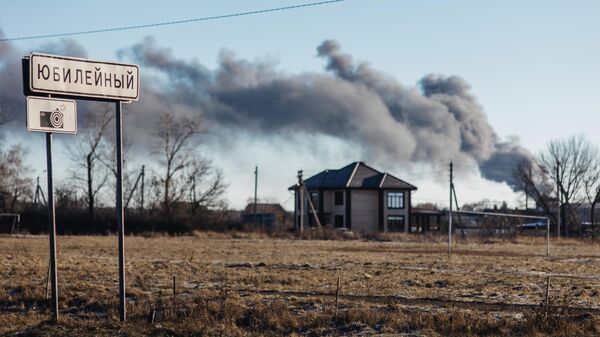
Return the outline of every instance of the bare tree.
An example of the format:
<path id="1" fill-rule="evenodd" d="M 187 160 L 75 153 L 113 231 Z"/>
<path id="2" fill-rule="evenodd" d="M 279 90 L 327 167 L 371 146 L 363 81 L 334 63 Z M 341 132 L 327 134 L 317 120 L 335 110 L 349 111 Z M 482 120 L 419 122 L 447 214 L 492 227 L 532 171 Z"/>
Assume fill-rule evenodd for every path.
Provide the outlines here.
<path id="1" fill-rule="evenodd" d="M 532 197 L 555 221 L 557 220 L 552 209 L 556 207 L 558 201 L 556 197 L 555 186 L 559 186 L 562 197 L 562 205 L 566 222 L 565 227 L 565 234 L 569 235 L 569 228 L 572 224 L 581 222 L 578 211 L 586 198 L 588 188 L 591 194 L 597 179 L 596 168 L 598 164 L 598 150 L 582 135 L 576 135 L 564 139 L 554 140 L 548 143 L 546 149 L 530 162 L 521 163 L 517 168 L 514 173 L 518 186 Z M 557 166 L 560 174 L 557 176 Z M 554 192 L 554 200 L 551 199 Z"/>
<path id="2" fill-rule="evenodd" d="M 77 181 L 84 193 L 84 198 L 87 205 L 89 218 L 94 218 L 95 208 L 97 201 L 98 194 L 106 184 L 108 179 L 108 173 L 105 168 L 101 163 L 100 153 L 102 152 L 102 148 L 107 146 L 105 142 L 105 136 L 113 117 L 110 109 L 104 109 L 99 111 L 95 111 L 86 119 L 85 127 L 81 134 L 82 139 L 78 143 L 67 145 L 67 151 L 73 162 L 77 165 L 78 169 L 72 172 L 72 178 Z"/>
<path id="3" fill-rule="evenodd" d="M 222 171 L 213 167 L 211 162 L 203 158 L 197 157 L 196 156 L 190 164 L 186 171 L 187 180 L 191 183 L 189 184 L 190 190 L 190 201 L 192 205 L 192 213 L 195 213 L 199 207 L 207 207 L 216 206 L 220 203 L 220 199 L 224 192 L 226 187 L 223 181 Z"/>
<path id="4" fill-rule="evenodd" d="M 550 218 L 556 223 L 556 214 L 553 210 L 557 207 L 555 189 L 550 180 L 550 172 L 543 167 L 539 165 L 535 159 L 530 160 L 532 161 L 523 161 L 518 163 L 513 173 L 515 183 L 517 188 L 523 191 L 534 200 L 538 207 L 541 207 Z"/>
<path id="5" fill-rule="evenodd" d="M 4 212 L 15 212 L 18 205 L 28 198 L 31 198 L 31 192 L 32 180 L 28 174 L 30 169 L 24 163 L 25 150 L 19 145 L 14 145 L 7 151 L 0 152 L 0 209 Z"/>
<path id="6" fill-rule="evenodd" d="M 116 196 L 116 185 L 117 173 L 116 166 L 117 160 L 116 155 L 116 138 L 114 132 L 107 132 L 106 136 L 105 145 L 99 150 L 98 157 L 99 162 L 109 171 L 112 178 L 113 190 Z M 132 190 L 132 178 L 131 173 L 128 169 L 128 165 L 130 156 L 131 142 L 124 135 L 122 144 L 123 158 L 122 170 L 123 176 L 123 194 L 126 199 Z"/>
<path id="7" fill-rule="evenodd" d="M 161 205 L 164 212 L 169 213 L 173 205 L 184 200 L 188 193 L 197 193 L 193 207 L 200 205 L 210 205 L 222 194 L 224 189 L 221 172 L 213 169 L 210 163 L 202 158 L 195 148 L 198 144 L 198 136 L 206 132 L 200 120 L 195 120 L 185 117 L 179 117 L 167 112 L 161 116 L 157 127 L 153 129 L 153 135 L 156 140 L 153 153 L 159 158 L 164 170 L 161 174 L 153 179 L 153 184 L 161 198 Z M 200 187 L 200 192 L 196 191 Z M 192 188 L 195 184 L 196 189 Z"/>
<path id="8" fill-rule="evenodd" d="M 585 199 L 584 186 L 587 176 L 597 156 L 597 152 L 592 144 L 582 135 L 575 135 L 562 140 L 558 140 L 552 141 L 548 144 L 546 152 L 540 155 L 540 162 L 547 167 L 554 167 L 558 165 L 560 174 L 558 178 L 562 199 L 564 201 L 565 233 L 568 237 L 572 224 L 582 222 L 577 212 Z M 555 171 L 551 179 L 556 183 L 557 179 Z"/>
<path id="9" fill-rule="evenodd" d="M 600 202 L 600 154 L 595 146 L 591 147 L 591 152 L 592 160 L 585 175 L 583 183 L 584 187 L 584 191 L 586 199 L 589 204 L 589 217 L 591 225 L 592 235 L 593 237 L 595 230 L 595 209 L 596 205 Z"/>
<path id="10" fill-rule="evenodd" d="M 30 176 L 30 169 L 24 162 L 26 151 L 21 145 L 17 144 L 6 149 L 0 149 L 0 210 L 4 212 L 14 212 L 24 203 L 26 199 L 31 199 L 32 195 L 31 187 L 33 182 Z M 7 109 L 0 103 L 0 125 L 3 125 L 9 121 Z M 0 136 L 0 144 L 4 139 L 4 132 Z"/>

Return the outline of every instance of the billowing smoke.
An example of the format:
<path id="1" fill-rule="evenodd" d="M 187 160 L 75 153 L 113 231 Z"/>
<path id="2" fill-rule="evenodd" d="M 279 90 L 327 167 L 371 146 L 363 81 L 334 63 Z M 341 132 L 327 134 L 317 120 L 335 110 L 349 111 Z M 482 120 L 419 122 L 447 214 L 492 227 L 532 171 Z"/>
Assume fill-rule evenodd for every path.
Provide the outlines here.
<path id="1" fill-rule="evenodd" d="M 23 93 L 21 58 L 30 53 L 16 49 L 11 43 L 0 43 L 0 121 L 4 122 L 9 121 L 20 123 L 23 125 L 26 117 L 26 98 Z M 68 56 L 83 57 L 87 56 L 85 49 L 75 41 L 70 39 L 62 39 L 57 42 L 44 44 L 35 51 Z M 97 105 L 89 102 L 80 102 L 80 110 L 98 109 Z M 84 121 L 87 113 L 79 114 L 81 118 L 80 121 Z M 0 37 L 4 37 L 4 32 L 0 29 Z"/>
<path id="2" fill-rule="evenodd" d="M 16 49 L 10 43 L 0 43 L 0 121 L 4 122 L 8 120 L 16 118 L 19 112 L 24 118 L 25 112 L 25 100 L 22 89 L 21 60 L 22 55 L 19 55 Z M 0 29 L 0 37 L 4 37 L 4 33 Z"/>
<path id="3" fill-rule="evenodd" d="M 512 168 L 518 162 L 530 157 L 530 152 L 520 146 L 516 138 L 501 141 L 484 114 L 481 106 L 470 91 L 470 86 L 458 76 L 427 75 L 419 81 L 419 87 L 406 87 L 390 76 L 374 69 L 366 63 L 356 63 L 350 55 L 342 52 L 337 41 L 327 40 L 317 47 L 317 55 L 325 60 L 327 73 L 288 74 L 277 70 L 273 63 L 239 59 L 230 51 L 221 51 L 217 69 L 211 71 L 200 64 L 176 59 L 169 49 L 158 47 L 153 39 L 148 38 L 141 43 L 120 51 L 120 55 L 131 59 L 167 78 L 169 85 L 162 88 L 161 99 L 171 102 L 174 107 L 187 106 L 186 113 L 202 112 L 203 117 L 222 128 L 237 128 L 262 136 L 287 133 L 322 134 L 342 139 L 356 147 L 362 158 L 379 162 L 399 162 L 446 163 L 451 160 L 478 165 L 484 177 L 496 181 L 512 184 Z"/>
<path id="4" fill-rule="evenodd" d="M 326 40 L 317 47 L 317 56 L 324 59 L 326 71 L 291 74 L 278 70 L 275 64 L 265 61 L 250 61 L 238 58 L 228 50 L 220 51 L 217 69 L 209 69 L 198 62 L 177 59 L 169 49 L 158 46 L 152 38 L 147 38 L 140 43 L 119 51 L 118 56 L 141 64 L 143 71 L 141 100 L 125 107 L 126 118 L 137 120 L 128 131 L 128 137 L 145 137 L 159 114 L 165 111 L 202 118 L 214 129 L 234 131 L 238 130 L 261 137 L 292 135 L 324 135 L 341 139 L 356 149 L 357 157 L 351 160 L 362 159 L 379 163 L 446 163 L 451 160 L 477 165 L 485 178 L 512 184 L 512 166 L 531 155 L 515 139 L 501 140 L 487 120 L 485 114 L 464 80 L 457 76 L 428 75 L 419 81 L 418 86 L 404 86 L 391 76 L 376 70 L 366 63 L 355 62 L 352 56 L 342 52 L 341 47 L 336 41 Z M 20 58 L 25 54 L 16 50 L 9 44 L 0 42 L 0 111 L 6 111 L 12 116 L 24 116 L 24 97 L 21 89 Z M 65 55 L 86 56 L 85 49 L 71 40 L 63 40 L 58 43 L 44 46 L 40 49 Z"/>

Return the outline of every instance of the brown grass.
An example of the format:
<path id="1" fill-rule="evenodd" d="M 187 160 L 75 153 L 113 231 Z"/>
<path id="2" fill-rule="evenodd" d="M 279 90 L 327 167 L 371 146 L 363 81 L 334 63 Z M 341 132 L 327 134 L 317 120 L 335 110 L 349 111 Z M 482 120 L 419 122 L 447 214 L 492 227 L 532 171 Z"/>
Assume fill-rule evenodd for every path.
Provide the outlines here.
<path id="1" fill-rule="evenodd" d="M 264 234 L 230 233 L 198 233 L 187 237 L 151 236 L 126 238 L 127 266 L 128 324 L 118 323 L 116 237 L 58 237 L 61 322 L 57 325 L 49 322 L 45 296 L 48 254 L 47 238 L 42 236 L 0 237 L 0 310 L 0 335 L 166 335 L 246 336 L 251 335 L 393 335 L 404 334 L 412 336 L 586 336 L 599 334 L 600 280 L 558 277 L 552 277 L 549 311 L 542 309 L 546 273 L 592 276 L 600 274 L 600 251 L 595 243 L 572 241 L 553 243 L 553 257 L 545 257 L 544 239 L 516 238 L 494 242 L 468 240 L 455 242 L 455 253 L 450 260 L 446 254 L 446 245 L 441 238 L 399 235 L 386 237 L 373 241 L 347 237 L 343 240 L 273 239 Z M 340 310 L 335 312 L 334 295 L 338 275 L 342 281 Z M 174 300 L 171 282 L 175 274 L 178 290 Z M 492 306 L 496 303 L 517 304 L 521 307 Z M 154 311 L 155 324 L 148 324 L 149 315 Z"/>

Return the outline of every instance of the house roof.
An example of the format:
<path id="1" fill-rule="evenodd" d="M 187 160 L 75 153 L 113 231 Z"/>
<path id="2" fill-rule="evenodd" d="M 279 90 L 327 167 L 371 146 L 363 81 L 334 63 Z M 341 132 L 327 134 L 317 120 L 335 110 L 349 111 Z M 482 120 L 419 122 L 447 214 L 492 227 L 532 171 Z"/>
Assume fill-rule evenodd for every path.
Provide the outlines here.
<path id="1" fill-rule="evenodd" d="M 354 162 L 346 166 L 336 170 L 325 170 L 303 181 L 307 189 L 343 189 L 347 188 L 360 189 L 399 189 L 416 190 L 416 187 L 388 173 L 381 172 L 367 165 L 363 162 Z M 292 190 L 296 188 L 296 185 L 289 188 Z"/>
<path id="2" fill-rule="evenodd" d="M 284 213 L 286 212 L 280 204 L 276 203 L 257 203 L 256 206 L 257 212 L 258 214 L 277 213 L 277 212 Z M 247 214 L 252 214 L 254 211 L 254 203 L 248 203 L 243 212 Z"/>

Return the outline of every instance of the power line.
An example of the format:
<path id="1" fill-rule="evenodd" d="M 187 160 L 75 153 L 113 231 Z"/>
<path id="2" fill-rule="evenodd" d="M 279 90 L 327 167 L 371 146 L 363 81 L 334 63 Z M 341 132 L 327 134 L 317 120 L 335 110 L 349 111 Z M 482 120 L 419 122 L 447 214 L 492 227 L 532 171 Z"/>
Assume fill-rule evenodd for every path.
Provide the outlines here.
<path id="1" fill-rule="evenodd" d="M 295 195 L 294 193 L 290 191 L 290 195 L 291 194 L 281 205 L 282 207 L 286 206 L 289 202 Z"/>
<path id="2" fill-rule="evenodd" d="M 346 1 L 347 0 L 329 0 L 304 4 L 281 7 L 259 10 L 221 15 L 173 21 L 156 23 L 128 26 L 107 28 L 83 31 L 58 33 L 39 35 L 35 35 L 16 37 L 0 38 L 0 42 L 5 42 L 22 40 L 26 40 L 61 37 L 80 35 L 85 35 L 102 33 L 119 31 L 140 29 L 182 24 L 202 21 L 206 21 L 230 18 L 244 16 L 268 13 L 317 6 L 341 2 Z"/>

